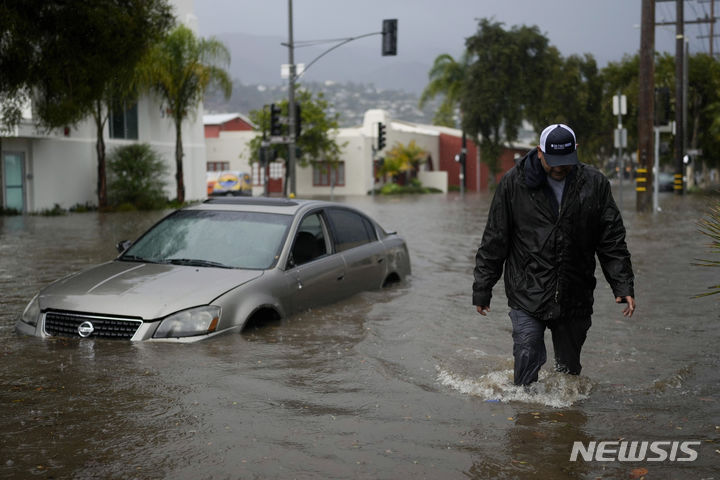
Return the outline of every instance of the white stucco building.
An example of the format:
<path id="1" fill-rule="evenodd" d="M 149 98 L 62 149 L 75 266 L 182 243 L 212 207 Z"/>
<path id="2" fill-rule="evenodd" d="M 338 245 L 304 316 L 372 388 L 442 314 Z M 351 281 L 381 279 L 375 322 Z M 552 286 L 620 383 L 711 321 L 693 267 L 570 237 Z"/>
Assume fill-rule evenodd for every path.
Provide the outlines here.
<path id="1" fill-rule="evenodd" d="M 385 110 L 367 110 L 362 126 L 340 129 L 335 133 L 338 144 L 343 145 L 340 164 L 333 170 L 317 165 L 298 166 L 296 170 L 296 194 L 301 197 L 320 195 L 366 195 L 373 187 L 373 147 L 377 142 L 377 126 L 380 122 L 386 125 L 386 151 L 398 144 L 406 145 L 412 140 L 428 153 L 428 161 L 420 167 L 419 177 L 423 185 L 431 186 L 447 192 L 448 185 L 447 172 L 438 171 L 439 147 L 440 132 L 432 127 L 392 120 Z M 257 163 L 251 164 L 248 142 L 260 133 L 255 131 L 241 130 L 234 131 L 215 128 L 222 117 L 228 122 L 236 120 L 236 114 L 228 114 L 227 117 L 205 115 L 208 166 L 223 165 L 223 169 L 252 172 L 255 184 L 253 193 L 262 194 L 264 177 L 259 173 Z M 270 165 L 269 173 L 272 193 L 279 193 L 283 191 L 278 179 L 283 177 L 283 165 L 279 163 Z"/>
<path id="2" fill-rule="evenodd" d="M 86 204 L 97 205 L 97 176 L 96 131 L 93 120 L 89 119 L 69 128 L 56 130 L 48 133 L 36 129 L 30 104 L 20 125 L 11 132 L 3 134 L 0 161 L 0 205 L 5 208 L 33 212 L 51 208 L 56 204 L 63 208 Z M 159 100 L 152 95 L 141 96 L 136 105 L 123 112 L 114 112 L 105 128 L 106 153 L 118 146 L 138 142 L 148 143 L 168 162 L 168 173 L 165 184 L 166 196 L 175 198 L 175 134 L 173 121 L 161 111 Z M 187 201 L 206 197 L 206 158 L 201 106 L 198 114 L 187 119 L 183 124 L 184 176 Z M 172 0 L 178 20 L 196 31 L 197 19 L 193 13 L 193 0 Z"/>

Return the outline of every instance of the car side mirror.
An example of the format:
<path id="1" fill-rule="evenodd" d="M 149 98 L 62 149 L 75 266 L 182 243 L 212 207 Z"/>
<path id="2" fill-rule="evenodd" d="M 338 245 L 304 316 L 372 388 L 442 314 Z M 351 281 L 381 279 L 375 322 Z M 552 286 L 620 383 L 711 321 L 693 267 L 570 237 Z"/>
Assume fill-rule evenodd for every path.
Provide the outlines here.
<path id="1" fill-rule="evenodd" d="M 118 252 L 122 254 L 123 253 L 132 245 L 132 241 L 128 240 L 122 240 L 116 244 L 116 248 Z"/>

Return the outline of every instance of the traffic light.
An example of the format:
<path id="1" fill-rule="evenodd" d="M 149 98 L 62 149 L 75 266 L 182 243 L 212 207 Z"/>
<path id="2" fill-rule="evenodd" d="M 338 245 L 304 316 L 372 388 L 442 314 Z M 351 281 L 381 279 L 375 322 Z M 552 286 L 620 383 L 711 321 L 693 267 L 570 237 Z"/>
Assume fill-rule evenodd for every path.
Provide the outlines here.
<path id="1" fill-rule="evenodd" d="M 301 107 L 299 103 L 295 103 L 295 137 L 296 139 L 300 137 L 302 128 L 301 113 Z"/>
<path id="2" fill-rule="evenodd" d="M 383 19 L 382 36 L 382 56 L 393 56 L 397 55 L 397 19 Z"/>
<path id="3" fill-rule="evenodd" d="M 386 126 L 381 122 L 379 123 L 378 124 L 378 133 L 377 146 L 378 151 L 383 149 L 386 144 L 385 135 Z"/>
<path id="4" fill-rule="evenodd" d="M 270 132 L 271 136 L 282 136 L 282 126 L 280 122 L 281 107 L 273 103 L 270 107 Z"/>

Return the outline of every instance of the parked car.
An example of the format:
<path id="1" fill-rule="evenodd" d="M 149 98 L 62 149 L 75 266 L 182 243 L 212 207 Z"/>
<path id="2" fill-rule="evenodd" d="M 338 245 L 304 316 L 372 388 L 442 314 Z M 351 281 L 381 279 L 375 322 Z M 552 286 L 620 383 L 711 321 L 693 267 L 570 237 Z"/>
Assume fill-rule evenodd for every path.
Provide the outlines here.
<path id="1" fill-rule="evenodd" d="M 116 259 L 58 280 L 43 289 L 30 301 L 15 326 L 19 332 L 40 337 L 74 337 L 191 342 L 205 339 L 226 332 L 240 332 L 248 323 L 286 317 L 294 313 L 403 280 L 412 272 L 406 242 L 396 232 L 388 232 L 360 211 L 337 203 L 306 200 L 220 197 L 170 213 L 133 243 L 123 242 L 117 245 L 121 253 Z"/>
<path id="2" fill-rule="evenodd" d="M 674 175 L 670 173 L 664 172 L 660 172 L 658 176 L 658 191 L 663 192 L 670 192 L 674 191 Z"/>
<path id="3" fill-rule="evenodd" d="M 252 180 L 248 173 L 236 171 L 224 171 L 220 172 L 207 172 L 208 196 L 252 196 Z"/>

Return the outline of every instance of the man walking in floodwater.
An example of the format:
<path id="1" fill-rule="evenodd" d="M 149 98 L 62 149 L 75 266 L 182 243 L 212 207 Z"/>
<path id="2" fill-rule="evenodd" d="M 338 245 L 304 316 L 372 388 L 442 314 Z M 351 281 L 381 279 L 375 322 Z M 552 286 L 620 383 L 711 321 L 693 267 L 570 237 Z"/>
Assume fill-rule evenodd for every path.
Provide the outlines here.
<path id="1" fill-rule="evenodd" d="M 605 277 L 612 289 L 616 302 L 626 304 L 622 314 L 630 318 L 635 310 L 634 278 L 621 215 L 613 199 L 609 182 L 599 170 L 578 161 L 576 137 L 571 128 L 562 124 L 553 124 L 543 130 L 538 147 L 530 151 L 503 177 L 494 195 L 481 244 L 477 252 L 473 288 L 473 303 L 483 317 L 490 309 L 492 289 L 505 269 L 504 280 L 513 329 L 514 381 L 515 385 L 527 385 L 537 381 L 540 368 L 546 361 L 544 334 L 546 328 L 551 329 L 556 371 L 577 375 L 581 372 L 580 353 L 590 326 L 595 285 L 595 254 L 599 260 Z"/>

